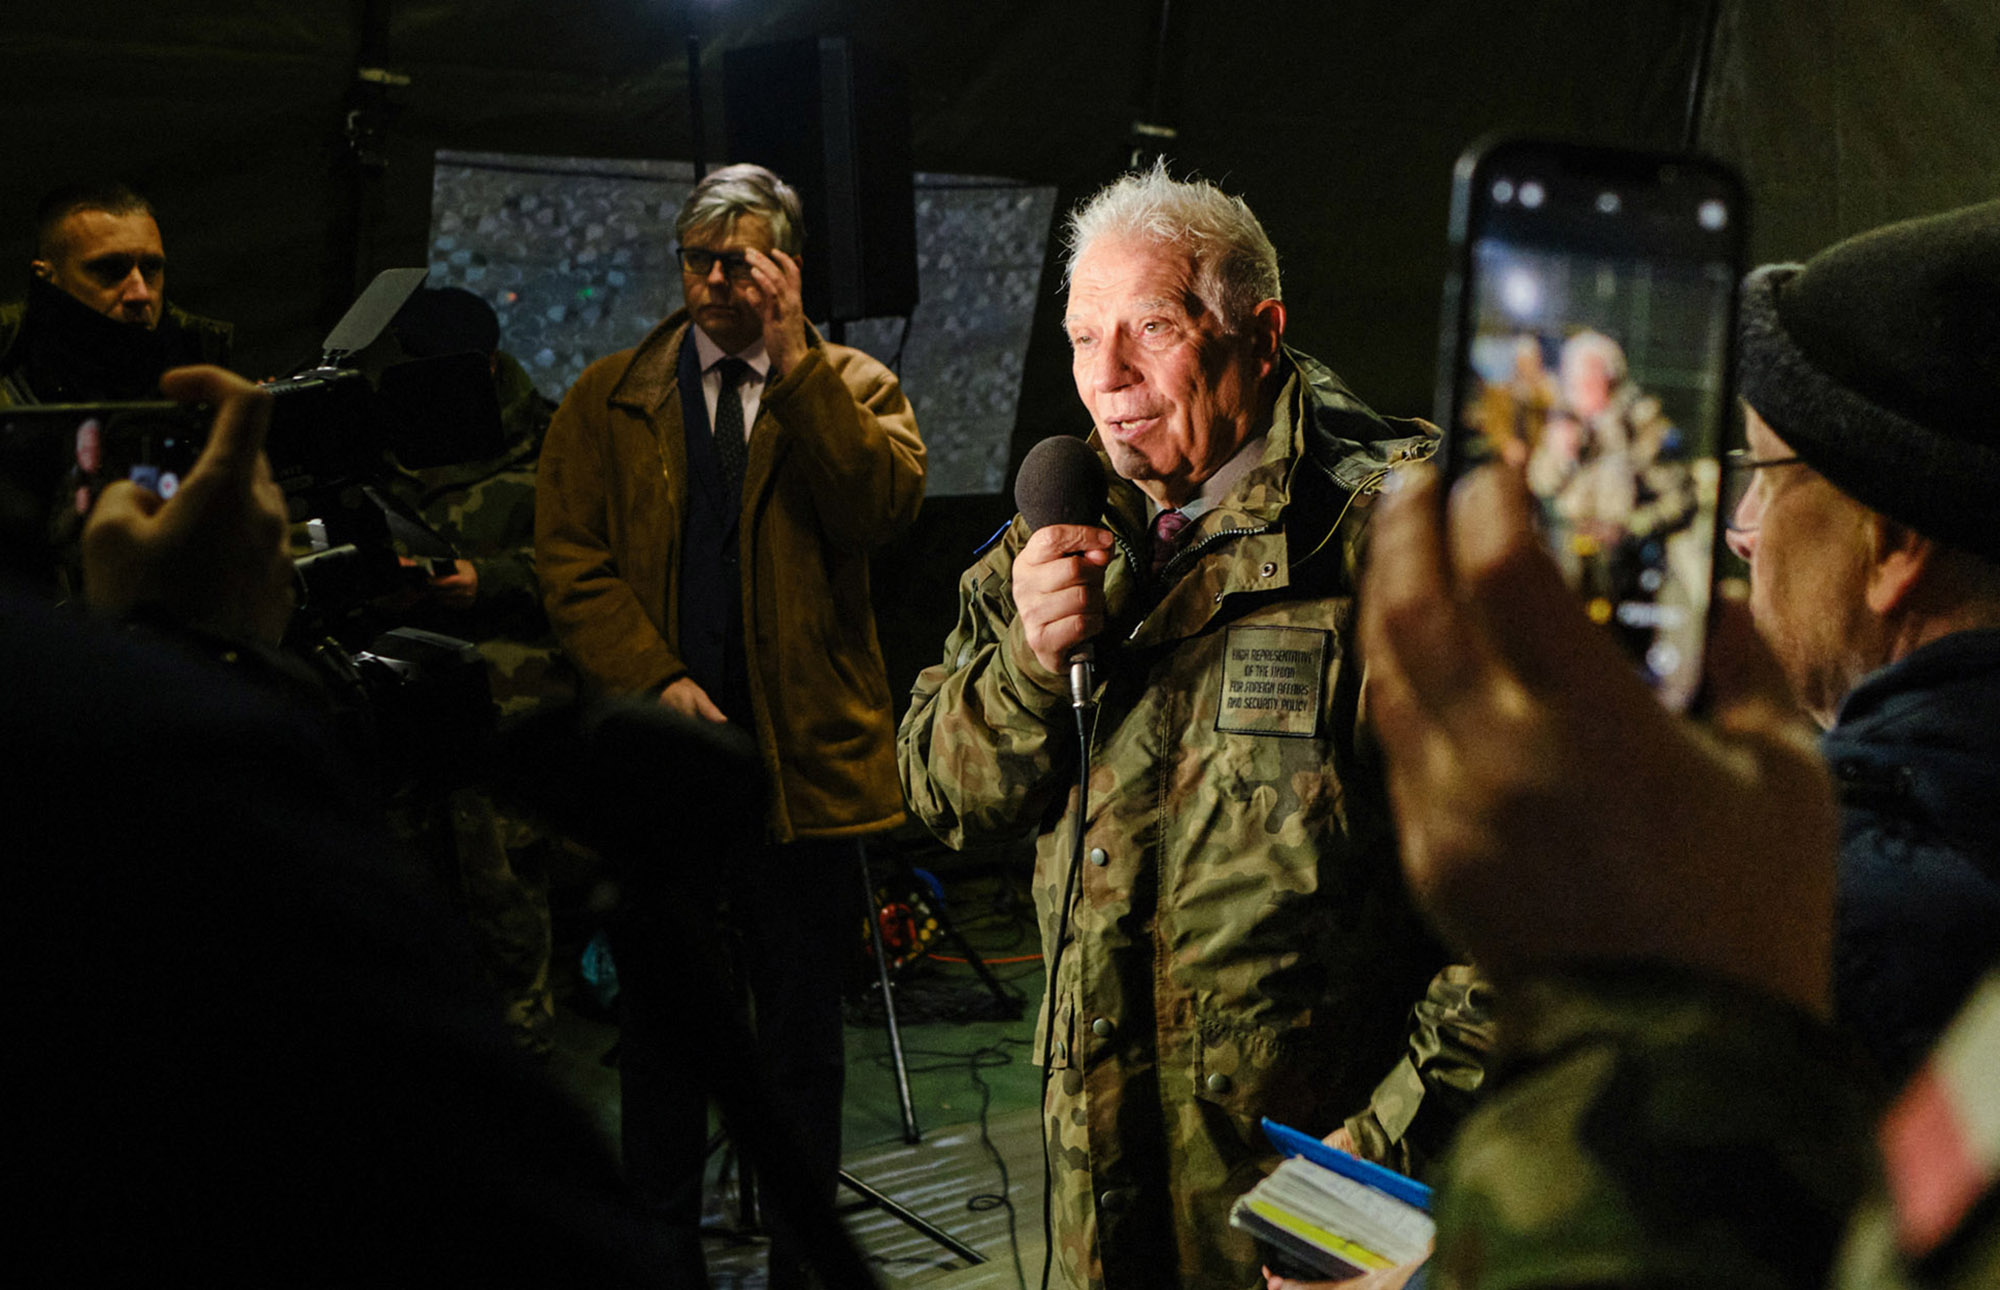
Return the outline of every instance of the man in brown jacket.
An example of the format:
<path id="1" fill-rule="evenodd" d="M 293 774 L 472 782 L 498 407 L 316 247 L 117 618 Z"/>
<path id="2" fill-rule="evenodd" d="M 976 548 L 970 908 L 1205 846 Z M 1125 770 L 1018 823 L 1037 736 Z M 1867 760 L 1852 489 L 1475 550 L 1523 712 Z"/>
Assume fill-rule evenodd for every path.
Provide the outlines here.
<path id="1" fill-rule="evenodd" d="M 601 693 L 648 695 L 687 716 L 740 725 L 755 738 L 769 782 L 760 828 L 724 855 L 663 857 L 659 871 L 627 875 L 628 916 L 614 940 L 627 1012 L 620 1056 L 626 1174 L 640 1200 L 681 1236 L 686 1284 L 705 1284 L 697 1231 L 707 1110 L 675 1008 L 678 981 L 661 930 L 664 911 L 723 894 L 742 938 L 764 1073 L 801 1159 L 830 1197 L 836 1180 L 843 1077 L 839 956 L 850 950 L 861 913 L 852 839 L 902 821 L 891 706 L 870 604 L 868 553 L 916 517 L 926 461 L 909 403 L 889 369 L 858 351 L 826 343 L 805 323 L 800 296 L 801 213 L 795 192 L 767 169 L 739 164 L 701 180 L 675 221 L 686 306 L 630 350 L 599 361 L 583 374 L 554 417 L 540 463 L 536 559 L 549 618 L 588 686 Z M 775 1230 L 770 1284 L 801 1285 L 793 1242 Z"/>

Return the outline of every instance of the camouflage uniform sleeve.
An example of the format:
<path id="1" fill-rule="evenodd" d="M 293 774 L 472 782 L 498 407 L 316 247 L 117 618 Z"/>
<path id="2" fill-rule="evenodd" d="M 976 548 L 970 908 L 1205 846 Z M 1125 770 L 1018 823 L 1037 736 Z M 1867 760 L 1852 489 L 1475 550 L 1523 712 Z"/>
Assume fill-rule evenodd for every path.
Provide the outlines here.
<path id="1" fill-rule="evenodd" d="M 898 735 L 898 758 L 907 805 L 939 838 L 954 848 L 1015 836 L 1039 819 L 1055 795 L 1066 790 L 1075 755 L 1064 680 L 1040 666 L 1027 646 L 1011 596 L 1011 562 L 1029 533 L 1018 516 L 1003 538 L 960 579 L 958 618 L 944 645 L 943 659 L 920 674 Z"/>
<path id="2" fill-rule="evenodd" d="M 1876 1137 L 1884 1163 L 1885 1185 L 1865 1202 L 1851 1224 L 1832 1285 L 1838 1290 L 1987 1290 L 2000 1285 L 2000 1085 L 1992 1076 L 2000 1057 L 2000 965 L 1994 965 L 1883 1115 Z"/>
<path id="3" fill-rule="evenodd" d="M 1844 1042 L 1806 1014 L 1742 987 L 1656 965 L 1583 965 L 1509 982 L 1500 1003 L 1501 1044 L 1492 1084 L 1451 1147 L 1439 1193 L 1437 1253 L 1429 1266 L 1437 1290 L 1492 1290 L 1563 1286 L 1816 1287 L 1824 1284 L 1848 1216 L 1875 1176 L 1869 1127 L 1876 1100 L 1865 1068 Z"/>
<path id="4" fill-rule="evenodd" d="M 540 596 L 531 545 L 516 551 L 496 556 L 471 558 L 477 578 L 476 598 L 481 611 L 535 623 L 540 617 Z"/>
<path id="5" fill-rule="evenodd" d="M 1424 998 L 1414 1007 L 1407 1052 L 1376 1087 L 1365 1110 L 1345 1121 L 1357 1154 L 1408 1174 L 1424 1176 L 1470 1108 L 1483 1081 L 1495 1031 L 1493 988 L 1472 965 L 1454 964 L 1442 969 L 1430 982 Z"/>
<path id="6" fill-rule="evenodd" d="M 525 640 L 548 632 L 535 565 L 535 518 L 540 450 L 556 407 L 540 395 L 517 360 L 503 353 L 495 383 L 502 402 L 501 422 L 509 449 L 498 469 L 476 481 L 462 493 L 441 498 L 452 511 L 446 518 L 463 554 L 473 564 L 477 577 L 476 606 L 483 620 L 502 625 Z"/>

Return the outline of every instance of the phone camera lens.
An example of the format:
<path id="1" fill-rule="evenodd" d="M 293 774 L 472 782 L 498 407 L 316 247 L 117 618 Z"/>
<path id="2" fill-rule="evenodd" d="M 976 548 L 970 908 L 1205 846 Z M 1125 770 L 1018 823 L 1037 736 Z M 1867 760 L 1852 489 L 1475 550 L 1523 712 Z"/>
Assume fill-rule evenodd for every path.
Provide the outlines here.
<path id="1" fill-rule="evenodd" d="M 1603 215 L 1616 215 L 1622 207 L 1622 200 L 1617 192 L 1609 191 L 1599 192 L 1595 202 L 1596 208 Z"/>
<path id="2" fill-rule="evenodd" d="M 1720 231 L 1728 223 L 1728 213 L 1725 203 L 1716 199 L 1709 199 L 1700 203 L 1697 210 L 1697 219 L 1703 229 L 1711 231 Z"/>
<path id="3" fill-rule="evenodd" d="M 1542 203 L 1545 197 L 1545 191 L 1541 183 L 1531 180 L 1521 184 L 1518 191 L 1519 198 L 1523 206 L 1531 209 L 1538 208 Z"/>
<path id="4" fill-rule="evenodd" d="M 1491 189 L 1491 195 L 1494 202 L 1503 205 L 1509 203 L 1515 197 L 1515 187 L 1512 181 L 1503 178 L 1495 181 Z"/>

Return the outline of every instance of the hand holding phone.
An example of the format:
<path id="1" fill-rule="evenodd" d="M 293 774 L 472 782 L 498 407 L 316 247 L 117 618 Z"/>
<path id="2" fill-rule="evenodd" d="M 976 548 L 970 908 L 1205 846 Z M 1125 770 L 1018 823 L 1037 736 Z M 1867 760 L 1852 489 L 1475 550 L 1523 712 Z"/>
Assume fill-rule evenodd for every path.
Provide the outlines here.
<path id="1" fill-rule="evenodd" d="M 217 411 L 200 456 L 170 499 L 121 479 L 106 486 L 82 533 L 84 589 L 91 604 L 118 612 L 149 607 L 195 630 L 274 645 L 281 637 L 292 607 L 292 564 L 288 544 L 288 517 L 283 494 L 271 477 L 263 446 L 270 413 L 270 397 L 235 375 L 211 366 L 173 369 L 162 378 L 163 390 L 185 402 L 213 405 Z"/>
<path id="2" fill-rule="evenodd" d="M 1478 470 L 1446 506 L 1436 477 L 1420 468 L 1374 511 L 1360 625 L 1371 719 L 1383 747 L 1405 871 L 1413 891 L 1448 939 L 1497 980 L 1548 965 L 1648 959 L 1743 981 L 1825 1015 L 1830 977 L 1837 812 L 1817 738 L 1741 603 L 1719 606 L 1709 656 L 1708 723 L 1679 719 L 1661 706 L 1611 638 L 1592 625 L 1544 548 L 1534 499 L 1517 473 Z"/>
<path id="3" fill-rule="evenodd" d="M 1473 150 L 1458 164 L 1453 199 L 1454 268 L 1446 294 L 1437 420 L 1447 431 L 1442 459 L 1449 478 L 1485 461 L 1502 460 L 1525 474 L 1549 548 L 1593 619 L 1616 634 L 1669 708 L 1686 709 L 1698 692 L 1715 557 L 1722 449 L 1730 413 L 1735 292 L 1743 270 L 1745 199 L 1733 174 L 1707 160 L 1538 141 L 1506 141 Z"/>

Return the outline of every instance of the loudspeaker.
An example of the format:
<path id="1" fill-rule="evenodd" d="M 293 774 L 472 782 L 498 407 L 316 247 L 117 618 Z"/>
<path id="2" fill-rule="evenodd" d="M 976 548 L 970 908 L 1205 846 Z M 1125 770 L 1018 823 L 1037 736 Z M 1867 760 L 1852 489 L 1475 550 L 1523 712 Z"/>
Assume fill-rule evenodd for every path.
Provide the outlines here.
<path id="1" fill-rule="evenodd" d="M 809 318 L 838 321 L 909 314 L 918 300 L 915 218 L 907 81 L 900 67 L 842 37 L 824 37 L 727 51 L 722 61 L 729 161 L 763 164 L 798 189 L 805 213 L 804 306 Z"/>

